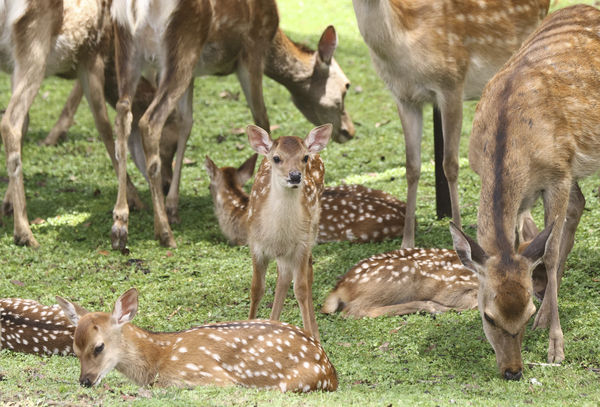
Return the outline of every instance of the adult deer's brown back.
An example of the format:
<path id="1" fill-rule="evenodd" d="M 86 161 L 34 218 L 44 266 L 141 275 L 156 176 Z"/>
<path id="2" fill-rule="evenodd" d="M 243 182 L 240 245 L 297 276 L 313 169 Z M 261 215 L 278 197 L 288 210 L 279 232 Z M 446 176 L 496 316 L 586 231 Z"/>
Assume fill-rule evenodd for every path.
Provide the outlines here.
<path id="1" fill-rule="evenodd" d="M 407 206 L 403 237 L 403 247 L 413 247 L 417 190 L 421 164 L 422 108 L 425 103 L 433 103 L 440 107 L 444 137 L 444 171 L 448 180 L 454 222 L 460 226 L 458 186 L 458 151 L 462 120 L 462 99 L 478 99 L 484 85 L 518 48 L 525 39 L 535 28 L 548 11 L 549 0 L 353 0 L 354 7 L 360 31 L 369 48 L 375 68 L 392 93 L 396 101 L 404 133 L 406 148 Z"/>
<path id="2" fill-rule="evenodd" d="M 586 202 L 577 184 L 578 180 L 597 171 L 600 166 L 600 117 L 596 108 L 600 102 L 600 11 L 588 6 L 578 5 L 560 10 L 549 16 L 485 88 L 475 116 L 470 144 L 469 158 L 471 166 L 481 177 L 481 190 L 478 217 L 478 244 L 469 239 L 456 228 L 452 230 L 456 249 L 464 264 L 480 275 L 479 307 L 486 335 L 494 348 L 501 373 L 506 379 L 519 379 L 523 373 L 520 347 L 526 324 L 536 310 L 532 300 L 531 271 L 543 257 L 548 279 L 541 307 L 535 319 L 534 327 L 549 327 L 548 362 L 561 362 L 564 358 L 564 342 L 558 314 L 557 293 L 566 258 L 574 243 L 574 234 Z M 515 253 L 516 232 L 520 216 L 530 208 L 541 195 L 544 204 L 546 228 L 521 256 Z"/>

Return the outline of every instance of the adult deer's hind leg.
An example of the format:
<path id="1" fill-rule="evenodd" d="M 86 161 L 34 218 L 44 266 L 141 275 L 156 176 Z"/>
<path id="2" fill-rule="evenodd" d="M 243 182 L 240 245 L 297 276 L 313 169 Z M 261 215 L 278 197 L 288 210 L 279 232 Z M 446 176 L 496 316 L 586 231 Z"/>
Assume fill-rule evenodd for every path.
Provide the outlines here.
<path id="1" fill-rule="evenodd" d="M 6 162 L 9 181 L 6 200 L 3 209 L 7 206 L 8 201 L 12 204 L 14 220 L 14 240 L 16 244 L 34 247 L 39 246 L 31 231 L 27 217 L 21 151 L 22 131 L 29 110 L 44 78 L 47 58 L 51 48 L 51 42 L 57 30 L 57 16 L 51 13 L 43 13 L 39 10 L 39 15 L 33 16 L 37 24 L 33 24 L 27 19 L 23 18 L 15 23 L 13 30 L 15 67 L 12 78 L 12 95 L 0 124 L 0 130 L 6 153 Z"/>

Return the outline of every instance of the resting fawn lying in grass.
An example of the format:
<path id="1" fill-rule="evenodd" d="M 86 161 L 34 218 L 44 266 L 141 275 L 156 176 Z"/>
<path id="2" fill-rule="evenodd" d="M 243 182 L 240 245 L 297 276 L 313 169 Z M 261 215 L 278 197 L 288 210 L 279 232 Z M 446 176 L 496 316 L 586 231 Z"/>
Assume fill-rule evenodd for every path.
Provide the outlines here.
<path id="1" fill-rule="evenodd" d="M 359 185 L 343 185 L 335 187 L 325 187 L 321 199 L 321 212 L 317 242 L 322 243 L 335 241 L 376 242 L 395 237 L 402 233 L 404 221 L 405 203 L 384 192 Z M 242 245 L 247 244 L 248 218 L 247 219 L 249 197 L 242 187 L 253 175 L 257 157 L 256 153 L 238 168 L 228 167 L 219 168 L 207 155 L 205 162 L 205 166 L 210 178 L 210 189 L 219 225 L 223 233 L 232 244 Z"/>
<path id="2" fill-rule="evenodd" d="M 201 385 L 229 385 L 236 384 L 249 387 L 266 388 L 303 392 L 320 389 L 331 391 L 336 389 L 338 384 L 336 372 L 320 344 L 297 327 L 280 322 L 259 320 L 209 324 L 178 332 L 155 333 L 144 330 L 129 323 L 136 314 L 138 305 L 138 291 L 132 288 L 119 297 L 111 313 L 99 312 L 89 312 L 79 306 L 60 297 L 56 298 L 66 315 L 76 327 L 73 346 L 81 364 L 80 384 L 87 387 L 97 385 L 107 373 L 114 368 L 139 385 L 178 386 L 183 387 Z"/>
<path id="3" fill-rule="evenodd" d="M 66 355 L 73 353 L 72 348 L 74 327 L 66 317 L 58 305 L 49 307 L 32 300 L 16 298 L 2 298 L 0 302 L 0 349 L 5 348 L 18 352 L 49 355 L 56 354 Z"/>
<path id="4" fill-rule="evenodd" d="M 458 310 L 476 309 L 478 302 L 479 279 L 475 273 L 463 266 L 455 251 L 444 249 L 402 249 L 376 255 L 360 261 L 343 276 L 328 296 L 322 308 L 323 313 L 333 313 L 340 310 L 347 316 L 360 317 L 375 317 L 383 315 L 401 315 L 424 311 L 434 313 L 444 312 L 451 309 Z M 546 274 L 544 266 L 540 264 L 533 273 L 533 284 L 534 292 L 539 298 L 543 297 L 546 284 Z M 538 235 L 539 231 L 531 219 L 526 217 L 522 232 L 525 243 L 521 244 L 519 252 L 523 251 L 534 237 Z"/>

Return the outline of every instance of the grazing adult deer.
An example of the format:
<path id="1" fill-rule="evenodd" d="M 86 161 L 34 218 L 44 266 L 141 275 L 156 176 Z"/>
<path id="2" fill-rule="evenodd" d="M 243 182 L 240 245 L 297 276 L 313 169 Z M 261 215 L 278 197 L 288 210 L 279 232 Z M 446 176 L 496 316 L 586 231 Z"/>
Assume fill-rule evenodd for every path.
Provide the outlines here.
<path id="1" fill-rule="evenodd" d="M 61 354 L 66 355 L 72 354 L 73 333 L 75 328 L 65 316 L 58 305 L 49 307 L 32 300 L 16 298 L 2 298 L 0 302 L 0 348 L 6 348 L 17 352 L 53 355 Z"/>
<path id="2" fill-rule="evenodd" d="M 265 156 L 258 171 L 251 191 L 248 212 L 248 243 L 252 255 L 253 271 L 249 319 L 255 318 L 265 290 L 265 275 L 269 261 L 274 258 L 277 262 L 278 278 L 270 319 L 278 320 L 280 316 L 287 291 L 292 280 L 294 281 L 294 293 L 299 304 L 304 327 L 315 339 L 319 340 L 319 334 L 314 312 L 312 293 L 313 272 L 312 263 L 312 248 L 317 236 L 320 213 L 320 200 L 323 189 L 324 165 L 318 153 L 326 146 L 331 136 L 332 126 L 328 124 L 312 129 L 304 141 L 297 137 L 286 136 L 273 140 L 266 131 L 257 126 L 249 125 L 246 130 L 251 147 L 258 153 Z"/>
<path id="3" fill-rule="evenodd" d="M 307 392 L 313 390 L 335 391 L 338 383 L 336 371 L 319 343 L 297 327 L 275 321 L 244 321 L 209 324 L 178 332 L 158 333 L 150 332 L 129 323 L 136 316 L 138 305 L 138 292 L 133 287 L 118 298 L 112 313 L 98 312 L 88 312 L 79 306 L 60 297 L 55 297 L 65 314 L 76 327 L 73 346 L 81 365 L 80 384 L 87 387 L 97 385 L 108 372 L 115 368 L 138 385 L 177 386 L 184 387 L 200 385 L 240 385 L 248 387 L 273 388 L 283 391 Z"/>
<path id="4" fill-rule="evenodd" d="M 403 230 L 405 204 L 387 193 L 358 185 L 342 185 L 335 187 L 325 187 L 321 199 L 321 213 L 317 238 L 318 243 L 337 241 L 376 242 L 398 236 Z M 249 197 L 242 187 L 253 175 L 257 157 L 256 153 L 238 168 L 228 167 L 219 168 L 207 155 L 205 162 L 205 166 L 210 179 L 210 189 L 219 225 L 223 233 L 232 244 L 241 245 L 247 244 L 248 224 L 248 211 Z"/>
<path id="5" fill-rule="evenodd" d="M 517 49 L 522 42 L 536 27 L 548 11 L 549 0 L 356 0 L 352 0 L 360 31 L 369 48 L 375 68 L 394 96 L 404 132 L 406 156 L 407 206 L 402 247 L 414 247 L 414 241 L 417 189 L 421 166 L 422 108 L 425 103 L 434 103 L 441 111 L 444 142 L 443 168 L 449 184 L 453 221 L 460 226 L 458 183 L 458 152 L 462 121 L 462 99 L 478 99 L 486 83 Z"/>
<path id="6" fill-rule="evenodd" d="M 29 109 L 45 76 L 54 75 L 77 77 L 82 84 L 98 130 L 115 168 L 117 164 L 111 127 L 104 100 L 103 86 L 104 56 L 109 48 L 111 23 L 109 12 L 110 2 L 99 0 L 24 0 L 20 1 L 3 1 L 0 5 L 0 25 L 3 34 L 0 39 L 0 68 L 12 74 L 12 95 L 0 125 L 0 130 L 6 153 L 6 161 L 9 183 L 2 207 L 2 215 L 14 212 L 14 239 L 16 244 L 37 247 L 38 243 L 32 234 L 27 217 L 21 153 L 22 134 Z M 123 175 L 124 197 L 133 208 L 143 206 L 125 171 Z"/>
<path id="7" fill-rule="evenodd" d="M 403 315 L 423 311 L 434 313 L 447 311 L 451 309 L 459 310 L 474 309 L 477 305 L 477 295 L 479 283 L 475 274 L 463 266 L 455 252 L 447 249 L 416 249 L 403 249 L 376 255 L 360 261 L 347 272 L 328 296 L 322 308 L 323 313 L 333 313 L 340 310 L 347 316 L 360 317 L 375 317 L 383 315 Z"/>
<path id="8" fill-rule="evenodd" d="M 455 251 L 444 249 L 416 249 L 403 249 L 381 254 L 362 260 L 350 269 L 340 280 L 325 301 L 321 312 L 332 313 L 341 310 L 346 316 L 361 317 L 375 317 L 383 315 L 401 315 L 423 311 L 434 313 L 444 312 L 451 309 L 458 310 L 472 309 L 477 307 L 477 296 L 479 284 L 476 274 L 462 265 Z M 522 229 L 523 242 L 519 248 L 519 254 L 524 251 L 539 232 L 532 219 L 527 218 Z M 540 263 L 532 276 L 534 293 L 542 299 L 547 280 L 544 267 Z"/>
<path id="9" fill-rule="evenodd" d="M 142 67 L 149 60 L 157 61 L 160 74 L 156 96 L 139 123 L 155 216 L 155 235 L 163 246 L 176 246 L 166 212 L 176 211 L 178 195 L 169 193 L 165 208 L 164 197 L 160 185 L 159 139 L 164 122 L 176 105 L 183 116 L 177 146 L 176 173 L 174 179 L 178 180 L 185 147 L 192 125 L 192 107 L 193 77 L 200 75 L 223 75 L 235 72 L 239 80 L 251 110 L 255 123 L 269 130 L 269 124 L 262 93 L 262 76 L 263 72 L 289 89 L 295 104 L 308 119 L 318 124 L 330 122 L 334 125 L 334 137 L 345 140 L 354 134 L 354 127 L 344 108 L 344 99 L 349 83 L 333 56 L 337 43 L 337 35 L 331 25 L 323 32 L 317 52 L 310 51 L 293 43 L 278 28 L 279 18 L 274 0 L 224 0 L 213 2 L 206 0 L 151 1 L 145 0 L 127 0 L 114 3 L 111 11 L 115 22 L 115 50 L 120 100 L 117 106 L 116 128 L 118 135 L 117 150 L 122 151 L 120 163 L 121 173 L 124 174 L 127 139 L 130 132 L 130 106 Z M 124 176 L 119 177 L 119 191 L 113 215 L 112 243 L 115 249 L 125 247 L 128 233 L 128 209 L 125 201 Z"/>
<path id="10" fill-rule="evenodd" d="M 500 372 L 506 379 L 518 379 L 522 376 L 521 343 L 526 325 L 536 309 L 532 301 L 531 273 L 534 266 L 543 259 L 547 274 L 547 282 L 541 306 L 534 320 L 533 328 L 549 328 L 548 362 L 560 363 L 564 358 L 564 341 L 558 313 L 558 288 L 564 270 L 566 258 L 574 243 L 574 234 L 586 202 L 577 184 L 578 180 L 597 171 L 600 166 L 600 119 L 596 107 L 600 100 L 600 11 L 592 7 L 580 5 L 559 10 L 548 17 L 485 88 L 476 112 L 470 143 L 469 159 L 471 166 L 481 177 L 481 190 L 478 217 L 478 244 L 455 227 L 451 228 L 455 247 L 464 265 L 480 276 L 479 306 L 486 335 L 495 351 Z M 523 212 L 529 210 L 540 195 L 544 203 L 546 228 L 521 255 L 515 253 L 515 231 Z"/>

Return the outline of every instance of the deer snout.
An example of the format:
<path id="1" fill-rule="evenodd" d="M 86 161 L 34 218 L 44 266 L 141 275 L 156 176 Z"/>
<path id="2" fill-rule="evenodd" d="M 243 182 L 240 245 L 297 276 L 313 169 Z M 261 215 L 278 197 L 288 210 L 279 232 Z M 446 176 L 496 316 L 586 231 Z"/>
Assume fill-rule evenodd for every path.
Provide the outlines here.
<path id="1" fill-rule="evenodd" d="M 300 171 L 290 171 L 288 175 L 289 175 L 289 179 L 288 180 L 289 184 L 291 184 L 296 185 L 300 183 L 302 178 L 302 175 Z"/>
<path id="2" fill-rule="evenodd" d="M 92 385 L 92 381 L 91 381 L 89 376 L 87 375 L 83 377 L 82 378 L 81 376 L 79 381 L 81 386 L 86 387 L 91 387 Z"/>
<path id="3" fill-rule="evenodd" d="M 517 371 L 510 370 L 512 369 L 506 369 L 503 376 L 506 380 L 514 380 L 516 381 L 521 379 L 522 377 L 522 370 L 520 369 L 515 370 Z"/>

